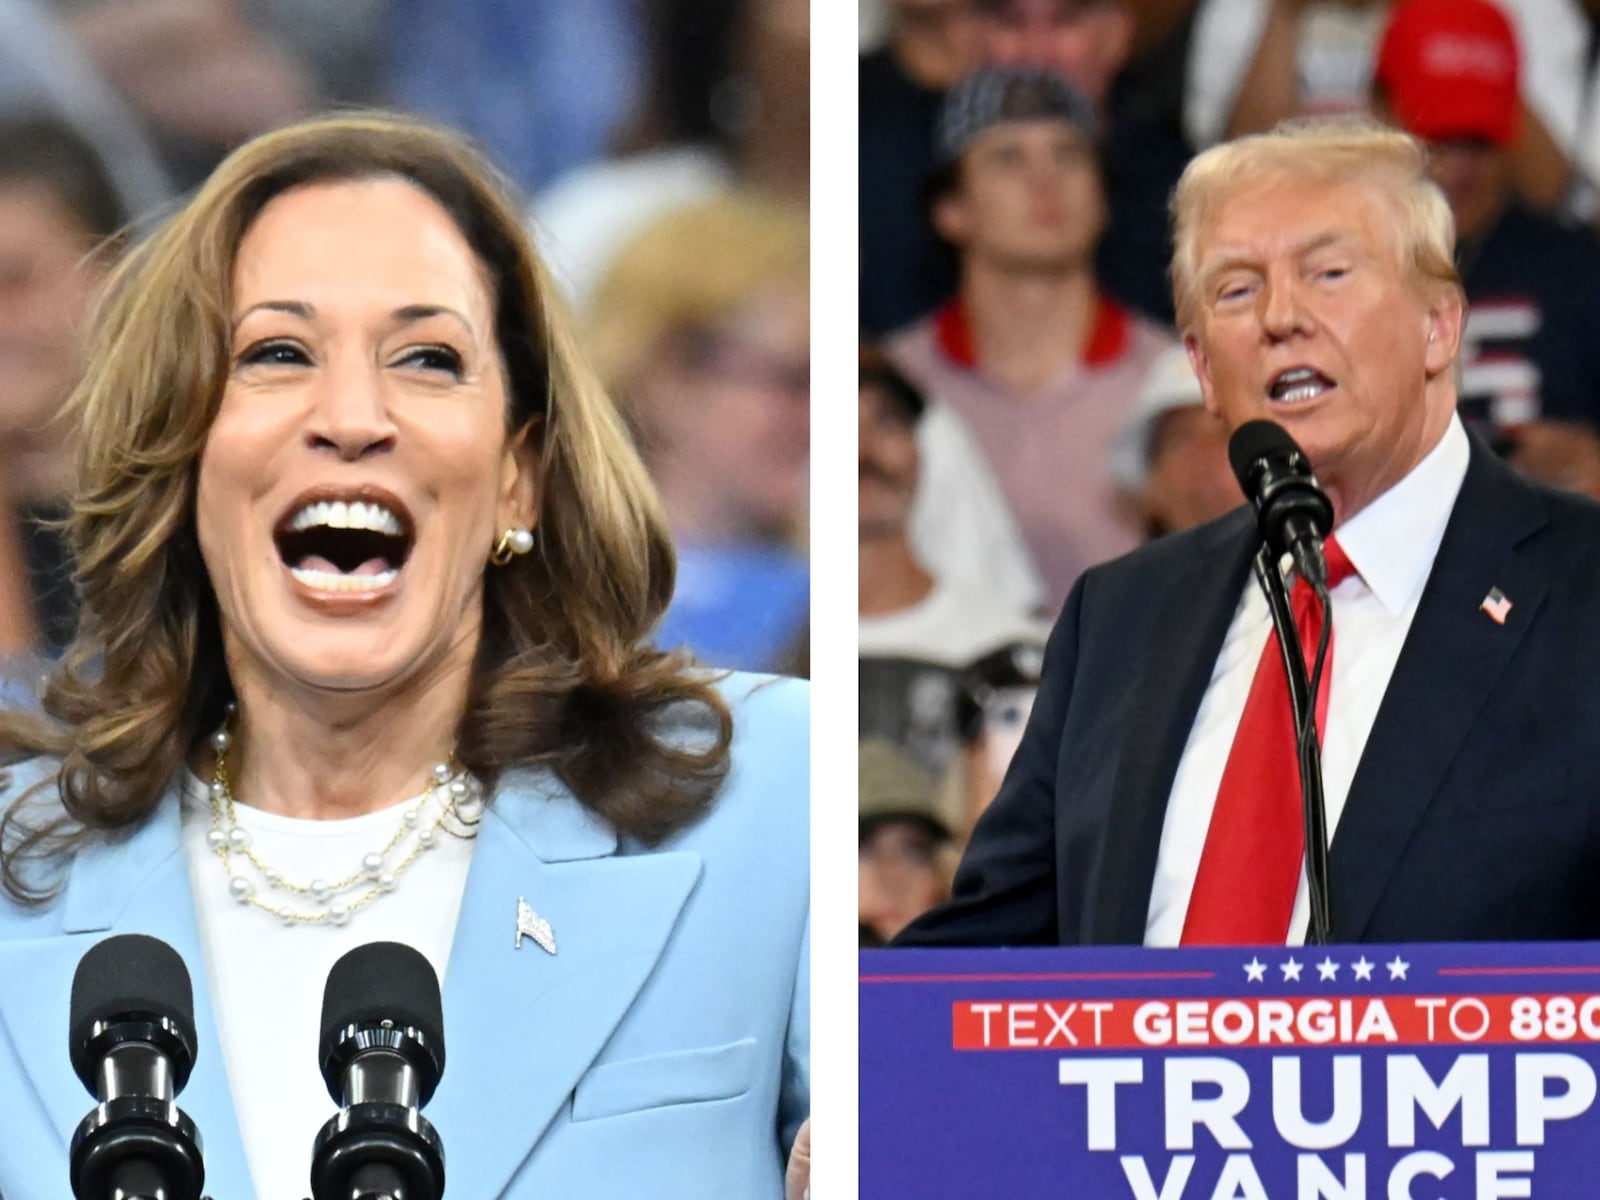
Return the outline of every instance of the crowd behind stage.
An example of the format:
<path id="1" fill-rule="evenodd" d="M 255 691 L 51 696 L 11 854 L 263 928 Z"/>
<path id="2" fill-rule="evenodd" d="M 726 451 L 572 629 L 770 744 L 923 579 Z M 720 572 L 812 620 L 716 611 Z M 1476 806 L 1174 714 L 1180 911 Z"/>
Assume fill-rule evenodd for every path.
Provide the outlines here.
<path id="1" fill-rule="evenodd" d="M 1460 414 L 1469 429 L 1531 478 L 1600 499 L 1600 7 L 1598 0 L 862 0 L 860 76 L 860 916 L 862 945 L 878 945 L 946 895 L 953 866 L 976 817 L 993 797 L 1028 715 L 1047 631 L 1079 573 L 1148 540 L 1204 523 L 1242 502 L 1226 460 L 1227 429 L 1206 408 L 1176 327 L 1169 281 L 1168 195 L 1188 160 L 1205 147 L 1297 117 L 1354 113 L 1401 127 L 1428 145 L 1430 170 L 1452 206 L 1469 313 L 1459 367 Z"/>
<path id="2" fill-rule="evenodd" d="M 382 107 L 424 116 L 474 137 L 526 198 L 529 228 L 576 313 L 587 351 L 631 425 L 663 498 L 679 553 L 678 588 L 657 642 L 686 648 L 711 666 L 805 673 L 808 611 L 809 276 L 809 21 L 807 0 L 525 0 L 0 0 L 0 703 L 29 703 L 40 669 L 71 640 L 77 618 L 70 549 L 60 528 L 72 496 L 75 450 L 67 401 L 77 378 L 86 322 L 117 257 L 161 222 L 231 149 L 259 134 L 329 108 Z"/>

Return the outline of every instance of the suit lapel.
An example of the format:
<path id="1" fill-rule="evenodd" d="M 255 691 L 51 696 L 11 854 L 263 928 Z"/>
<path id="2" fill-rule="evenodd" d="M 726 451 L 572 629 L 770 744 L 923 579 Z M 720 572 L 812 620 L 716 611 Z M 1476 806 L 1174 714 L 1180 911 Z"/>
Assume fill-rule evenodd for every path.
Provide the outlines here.
<path id="1" fill-rule="evenodd" d="M 1204 533 L 1195 553 L 1163 582 L 1151 639 L 1133 651 L 1139 666 L 1127 735 L 1116 775 L 1098 883 L 1089 896 L 1084 940 L 1094 944 L 1140 944 L 1144 939 L 1153 881 L 1167 803 L 1182 753 L 1249 571 L 1250 562 L 1259 543 L 1252 514 L 1247 508 L 1219 522 Z"/>
<path id="2" fill-rule="evenodd" d="M 75 858 L 60 902 L 63 935 L 0 944 L 0 980 L 26 980 L 26 986 L 0 986 L 0 1015 L 15 1051 L 62 1140 L 63 1155 L 74 1129 L 94 1104 L 69 1066 L 67 1032 L 71 981 L 79 959 L 93 944 L 112 934 L 140 932 L 162 939 L 177 951 L 190 971 L 198 1043 L 194 1071 L 177 1104 L 194 1119 L 203 1139 L 207 1194 L 223 1197 L 253 1196 L 217 1036 L 187 869 L 183 859 L 177 795 L 171 791 L 154 816 L 129 834 L 88 846 Z"/>
<path id="3" fill-rule="evenodd" d="M 1517 546 L 1548 521 L 1538 496 L 1474 439 L 1469 469 L 1357 770 L 1330 852 L 1331 924 L 1335 940 L 1360 940 L 1409 840 L 1542 603 L 1548 579 L 1533 555 L 1518 555 Z M 1499 587 L 1515 601 L 1503 627 L 1479 609 L 1492 587 Z"/>
<path id="4" fill-rule="evenodd" d="M 466 1175 L 463 1194 L 496 1196 L 506 1188 L 647 981 L 702 870 L 699 855 L 685 852 L 618 855 L 616 835 L 594 819 L 566 790 L 527 773 L 510 775 L 480 827 L 444 986 L 448 1067 L 428 1115 L 439 1128 L 450 1163 Z M 550 924 L 558 951 L 549 955 L 528 937 L 514 949 L 519 898 Z"/>

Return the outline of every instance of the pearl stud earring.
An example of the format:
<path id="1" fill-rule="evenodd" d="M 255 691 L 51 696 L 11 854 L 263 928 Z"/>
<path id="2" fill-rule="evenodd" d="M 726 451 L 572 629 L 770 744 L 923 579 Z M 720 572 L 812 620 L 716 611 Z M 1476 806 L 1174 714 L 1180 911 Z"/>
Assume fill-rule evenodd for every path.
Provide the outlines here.
<path id="1" fill-rule="evenodd" d="M 514 556 L 527 554 L 533 549 L 534 537 L 531 530 L 524 528 L 508 528 L 502 533 L 490 555 L 490 561 L 499 566 L 507 565 Z"/>

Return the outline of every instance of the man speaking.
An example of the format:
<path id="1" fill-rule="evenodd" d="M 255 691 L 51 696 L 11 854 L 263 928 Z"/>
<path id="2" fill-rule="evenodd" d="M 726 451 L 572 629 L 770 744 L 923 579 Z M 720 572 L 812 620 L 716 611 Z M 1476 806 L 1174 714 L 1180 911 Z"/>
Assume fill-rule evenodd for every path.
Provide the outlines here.
<path id="1" fill-rule="evenodd" d="M 1327 546 L 1333 624 L 1322 757 L 1328 822 L 1332 941 L 1600 938 L 1600 506 L 1523 481 L 1466 432 L 1455 414 L 1454 366 L 1464 319 L 1449 207 L 1425 174 L 1423 149 L 1408 136 L 1357 123 L 1294 124 L 1213 148 L 1191 162 L 1176 189 L 1174 282 L 1179 324 L 1208 406 L 1234 428 L 1261 417 L 1280 423 L 1307 454 L 1334 507 L 1335 527 Z M 1308 925 L 1299 777 L 1268 606 L 1249 569 L 1261 541 L 1252 512 L 1243 510 L 1090 571 L 1077 584 L 1053 633 L 1032 718 L 1000 794 L 975 830 L 950 902 L 911 926 L 897 945 L 1299 943 Z"/>

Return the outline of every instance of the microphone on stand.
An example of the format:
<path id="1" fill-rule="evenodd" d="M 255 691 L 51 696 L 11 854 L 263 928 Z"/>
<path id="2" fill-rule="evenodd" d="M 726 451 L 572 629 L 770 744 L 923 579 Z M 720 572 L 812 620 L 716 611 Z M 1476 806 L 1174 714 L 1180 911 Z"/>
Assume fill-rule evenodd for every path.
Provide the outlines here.
<path id="1" fill-rule="evenodd" d="M 200 1200 L 204 1177 L 201 1138 L 193 1122 L 174 1103 L 188 1080 L 196 1054 L 191 980 L 181 958 L 167 943 L 144 935 L 118 935 L 99 942 L 82 956 L 73 978 L 70 1002 L 69 1047 L 73 1068 L 98 1103 L 79 1125 L 70 1144 L 70 1183 L 76 1200 Z"/>
<path id="2" fill-rule="evenodd" d="M 1290 435 L 1280 426 L 1268 420 L 1253 420 L 1242 425 L 1231 435 L 1228 448 L 1230 463 L 1244 493 L 1257 512 L 1257 520 L 1265 542 L 1279 559 L 1286 553 L 1293 556 L 1297 572 L 1312 586 L 1326 586 L 1327 571 L 1321 543 L 1333 527 L 1334 515 L 1331 503 L 1313 474 L 1308 460 Z"/>
<path id="3" fill-rule="evenodd" d="M 1247 499 L 1253 504 L 1264 545 L 1254 562 L 1254 572 L 1267 600 L 1284 665 L 1297 742 L 1298 771 L 1301 783 L 1305 870 L 1310 911 L 1306 942 L 1325 945 L 1331 933 L 1327 822 L 1318 735 L 1315 720 L 1316 699 L 1331 634 L 1331 614 L 1323 540 L 1333 528 L 1333 508 L 1300 448 L 1281 425 L 1258 419 L 1241 425 L 1229 438 L 1229 461 Z M 1289 596 L 1278 566 L 1285 554 L 1292 556 L 1297 573 L 1310 586 L 1323 607 L 1323 620 L 1313 668 L 1308 672 Z"/>
<path id="4" fill-rule="evenodd" d="M 390 941 L 359 946 L 336 961 L 325 984 L 319 1051 L 321 1073 L 340 1112 L 326 1123 L 315 1140 L 311 1176 L 313 1200 L 441 1200 L 445 1183 L 443 1144 L 431 1124 L 420 1114 L 441 1079 L 445 1060 L 442 1009 L 438 980 L 429 962 L 414 948 Z"/>

